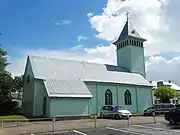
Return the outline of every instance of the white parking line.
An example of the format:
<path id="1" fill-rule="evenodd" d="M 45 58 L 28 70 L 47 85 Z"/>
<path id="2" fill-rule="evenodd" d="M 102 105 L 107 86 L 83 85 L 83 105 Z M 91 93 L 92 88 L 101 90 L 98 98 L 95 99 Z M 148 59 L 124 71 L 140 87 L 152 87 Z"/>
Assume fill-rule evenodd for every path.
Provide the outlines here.
<path id="1" fill-rule="evenodd" d="M 159 130 L 163 130 L 164 131 L 168 129 L 160 128 L 152 127 L 148 126 L 138 125 L 133 125 L 131 126 L 144 128 L 150 129 Z"/>
<path id="2" fill-rule="evenodd" d="M 75 130 L 72 131 L 78 134 L 84 135 L 88 135 L 88 134 Z"/>
<path id="3" fill-rule="evenodd" d="M 109 127 L 105 127 L 108 129 L 121 132 L 133 134 L 140 135 L 147 135 L 147 134 L 135 132 L 130 131 L 126 130 L 118 129 Z"/>
<path id="4" fill-rule="evenodd" d="M 173 132 L 180 133 L 180 130 L 173 130 L 172 128 L 172 130 L 161 128 L 157 128 L 148 126 L 138 125 L 133 125 L 131 126 L 138 127 L 149 129 L 159 130 L 164 131 Z"/>

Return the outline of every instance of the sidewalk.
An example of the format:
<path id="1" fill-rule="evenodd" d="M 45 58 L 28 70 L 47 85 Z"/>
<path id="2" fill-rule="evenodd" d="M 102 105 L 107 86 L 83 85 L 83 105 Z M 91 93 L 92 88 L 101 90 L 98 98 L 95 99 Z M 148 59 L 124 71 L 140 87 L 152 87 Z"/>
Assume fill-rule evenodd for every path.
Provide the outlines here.
<path id="1" fill-rule="evenodd" d="M 102 119 L 98 119 L 97 118 L 96 123 L 94 119 L 82 119 L 80 120 L 74 120 L 60 121 L 56 121 L 54 125 L 53 126 L 53 122 L 49 121 L 45 122 L 31 122 L 29 123 L 21 122 L 16 125 L 17 126 L 5 128 L 0 128 L 0 135 L 19 135 L 29 133 L 29 134 L 32 133 L 52 132 L 54 127 L 55 131 L 64 131 L 76 129 L 93 128 L 98 127 L 96 128 L 109 126 L 114 127 L 121 127 L 128 126 L 128 121 L 126 120 L 118 120 Z M 141 124 L 150 123 L 154 123 L 154 119 L 151 117 L 146 117 L 138 116 L 136 117 L 132 117 L 129 122 L 130 126 L 132 124 Z M 157 123 L 164 123 L 166 122 L 163 117 L 156 117 L 156 119 L 155 119 Z M 14 124 L 13 122 L 12 124 Z"/>

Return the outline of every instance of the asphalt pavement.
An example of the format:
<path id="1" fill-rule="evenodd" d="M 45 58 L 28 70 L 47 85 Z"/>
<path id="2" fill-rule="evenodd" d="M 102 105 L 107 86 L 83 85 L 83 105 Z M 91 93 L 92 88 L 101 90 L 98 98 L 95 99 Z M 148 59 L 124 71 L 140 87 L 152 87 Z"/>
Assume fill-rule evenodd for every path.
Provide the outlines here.
<path id="1" fill-rule="evenodd" d="M 169 124 L 165 123 L 160 123 L 156 124 L 148 124 L 136 125 L 132 125 L 128 127 L 122 128 L 109 127 L 96 129 L 82 130 L 74 130 L 70 132 L 60 133 L 50 134 L 53 135 L 180 135 L 180 125 L 174 126 L 170 126 Z"/>

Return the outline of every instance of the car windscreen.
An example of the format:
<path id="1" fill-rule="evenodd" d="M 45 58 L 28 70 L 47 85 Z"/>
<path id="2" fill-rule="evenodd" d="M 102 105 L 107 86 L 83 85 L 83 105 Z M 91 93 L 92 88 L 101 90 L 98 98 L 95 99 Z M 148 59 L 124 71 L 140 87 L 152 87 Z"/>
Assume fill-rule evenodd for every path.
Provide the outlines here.
<path id="1" fill-rule="evenodd" d="M 113 106 L 114 110 L 124 110 L 124 108 L 120 106 L 114 106 L 114 108 Z"/>

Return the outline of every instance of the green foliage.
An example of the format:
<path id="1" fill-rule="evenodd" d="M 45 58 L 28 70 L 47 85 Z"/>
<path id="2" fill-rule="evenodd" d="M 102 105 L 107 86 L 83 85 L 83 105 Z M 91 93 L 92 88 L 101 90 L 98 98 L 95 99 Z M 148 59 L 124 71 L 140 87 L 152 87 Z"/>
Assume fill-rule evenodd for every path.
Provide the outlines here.
<path id="1" fill-rule="evenodd" d="M 171 101 L 169 100 L 173 98 L 176 97 L 176 90 L 173 89 L 167 86 L 160 86 L 155 90 L 154 95 L 155 97 L 160 99 L 162 101 L 160 102 L 167 103 Z"/>
<path id="2" fill-rule="evenodd" d="M 23 116 L 19 115 L 9 115 L 7 116 L 0 116 L 0 120 L 15 120 L 20 119 L 24 120 L 25 119 L 26 121 L 27 118 Z"/>
<path id="3" fill-rule="evenodd" d="M 23 75 L 19 76 L 15 76 L 12 82 L 12 86 L 11 91 L 14 92 L 18 92 L 18 95 L 16 95 L 17 97 L 15 98 L 21 99 L 21 94 L 23 86 Z"/>
<path id="4" fill-rule="evenodd" d="M 23 83 L 23 75 L 19 76 L 15 76 L 13 80 L 13 84 L 12 89 L 14 91 L 20 91 L 21 92 L 22 91 Z"/>
<path id="5" fill-rule="evenodd" d="M 11 74 L 7 71 L 6 70 L 7 65 L 9 65 L 8 61 L 7 63 L 7 57 L 6 59 L 7 52 L 1 48 L 0 49 L 0 115 L 4 115 L 12 113 L 13 111 L 17 111 L 18 109 L 17 107 L 17 103 L 16 102 L 12 102 L 11 93 L 12 84 L 13 80 Z"/>
<path id="6" fill-rule="evenodd" d="M 177 91 L 176 96 L 179 100 L 180 98 L 180 93 L 178 92 Z"/>

